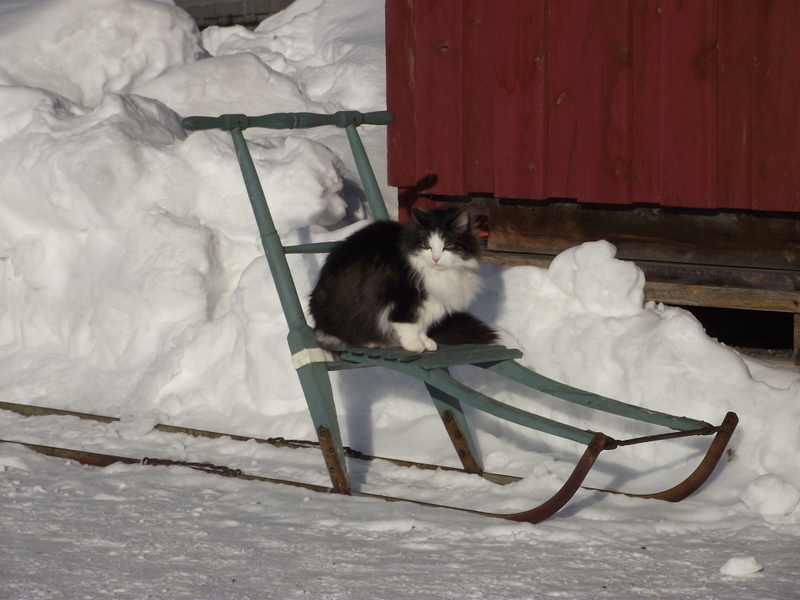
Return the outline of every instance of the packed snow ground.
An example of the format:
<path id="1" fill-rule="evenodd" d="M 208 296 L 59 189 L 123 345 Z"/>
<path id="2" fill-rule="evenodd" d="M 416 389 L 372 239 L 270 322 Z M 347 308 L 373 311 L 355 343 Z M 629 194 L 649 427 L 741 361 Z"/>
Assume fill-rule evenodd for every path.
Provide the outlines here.
<path id="1" fill-rule="evenodd" d="M 212 441 L 152 431 L 156 422 L 262 437 L 313 438 L 313 430 L 285 342 L 286 329 L 227 133 L 182 131 L 182 116 L 293 111 L 379 110 L 385 108 L 383 5 L 379 0 L 300 0 L 253 31 L 237 27 L 197 31 L 188 15 L 168 2 L 149 0 L 9 0 L 0 8 L 0 400 L 121 417 L 111 425 L 54 417 L 26 418 L 0 410 L 0 438 L 107 452 L 224 464 L 251 473 L 325 484 L 319 452 L 292 451 L 224 439 Z M 582 490 L 560 514 L 536 527 L 406 504 L 319 495 L 287 487 L 220 478 L 179 467 L 112 466 L 101 470 L 38 455 L 18 445 L 0 443 L 0 598 L 119 597 L 533 598 L 546 597 L 794 598 L 800 576 L 800 374 L 758 363 L 709 338 L 691 314 L 676 308 L 643 303 L 643 275 L 634 265 L 614 259 L 614 247 L 601 241 L 568 250 L 547 269 L 484 267 L 486 291 L 472 310 L 501 329 L 506 342 L 526 352 L 522 362 L 553 378 L 638 405 L 718 423 L 731 410 L 742 420 L 723 465 L 697 494 L 677 505 Z M 287 241 L 339 239 L 364 223 L 363 197 L 343 132 L 335 128 L 285 132 L 246 131 L 279 230 Z M 470 413 L 486 468 L 526 477 L 504 488 L 468 476 L 352 464 L 354 481 L 368 490 L 489 510 L 521 510 L 542 501 L 564 481 L 582 448 Z M 453 465 L 458 463 L 422 386 L 395 374 L 374 370 L 333 376 L 345 442 L 365 452 Z M 684 440 L 604 453 L 587 483 L 637 492 L 668 488 L 696 466 L 708 440 Z M 652 430 L 586 413 L 460 368 L 458 377 L 508 403 L 617 436 L 636 436 Z M 363 126 L 362 135 L 392 211 L 394 194 L 386 185 L 385 130 Z M 298 288 L 307 297 L 320 265 L 320 257 L 291 257 Z"/>

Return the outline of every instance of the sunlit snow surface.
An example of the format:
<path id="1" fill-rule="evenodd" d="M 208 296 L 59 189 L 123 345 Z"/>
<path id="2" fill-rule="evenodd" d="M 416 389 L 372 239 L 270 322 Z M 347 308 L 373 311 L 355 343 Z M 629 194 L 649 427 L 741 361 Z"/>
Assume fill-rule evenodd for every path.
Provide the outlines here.
<path id="1" fill-rule="evenodd" d="M 0 400 L 121 417 L 114 425 L 0 412 L 0 437 L 127 455 L 213 462 L 261 475 L 326 484 L 318 452 L 280 450 L 261 445 L 153 432 L 157 422 L 263 437 L 313 438 L 313 429 L 286 345 L 286 331 L 228 133 L 182 131 L 182 116 L 289 111 L 384 110 L 385 106 L 383 3 L 376 0 L 300 0 L 253 31 L 238 27 L 197 30 L 188 15 L 168 2 L 149 0 L 9 0 L 0 8 Z M 317 495 L 291 488 L 220 478 L 176 467 L 113 466 L 100 470 L 41 456 L 16 445 L 0 444 L 0 597 L 147 597 L 527 598 L 534 597 L 795 597 L 800 543 L 800 374 L 754 362 L 709 338 L 692 315 L 677 308 L 643 304 L 643 274 L 633 265 L 616 259 L 613 245 L 597 241 L 563 252 L 549 268 L 483 266 L 487 290 L 471 310 L 502 330 L 505 344 L 524 350 L 522 362 L 547 376 L 637 405 L 718 423 L 732 410 L 741 421 L 723 465 L 697 494 L 676 506 L 582 490 L 555 518 L 533 527 L 464 514 L 375 501 Z M 278 229 L 287 242 L 339 239 L 364 224 L 363 194 L 341 129 L 246 131 Z M 382 466 L 351 466 L 356 484 L 367 490 L 489 510 L 521 510 L 543 500 L 565 480 L 581 451 L 578 446 L 469 413 L 486 468 L 526 477 L 503 489 L 471 477 Z M 375 454 L 457 465 L 456 457 L 422 385 L 392 373 L 375 370 L 333 375 L 345 443 Z M 684 477 L 698 462 L 709 440 L 683 440 L 604 453 L 588 484 L 642 492 L 667 488 Z M 572 408 L 463 367 L 454 374 L 478 389 L 521 408 L 620 437 L 648 434 L 652 429 Z M 386 182 L 386 136 L 382 128 L 362 127 L 361 132 L 391 209 L 397 204 Z M 301 298 L 309 293 L 322 258 L 290 259 Z"/>

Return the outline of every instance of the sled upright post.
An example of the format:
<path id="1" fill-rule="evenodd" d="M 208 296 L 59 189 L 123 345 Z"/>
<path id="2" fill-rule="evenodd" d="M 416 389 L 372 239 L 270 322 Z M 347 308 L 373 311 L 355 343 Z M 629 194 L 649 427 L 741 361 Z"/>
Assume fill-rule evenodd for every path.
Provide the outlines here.
<path id="1" fill-rule="evenodd" d="M 389 220 L 390 218 L 378 184 L 364 147 L 357 130 L 355 122 L 352 122 L 345 128 L 360 178 L 362 182 L 367 200 L 373 216 L 374 220 Z"/>
<path id="2" fill-rule="evenodd" d="M 517 521 L 538 522 L 556 513 L 577 491 L 602 451 L 624 446 L 684 437 L 714 435 L 713 440 L 699 466 L 684 480 L 666 491 L 637 496 L 677 502 L 697 490 L 715 469 L 738 423 L 738 417 L 730 411 L 719 426 L 686 417 L 679 417 L 620 402 L 546 378 L 516 362 L 523 355 L 519 350 L 499 345 L 440 346 L 436 351 L 416 353 L 397 348 L 343 348 L 335 354 L 321 348 L 305 316 L 286 257 L 290 253 L 329 252 L 335 244 L 325 242 L 283 247 L 243 133 L 246 128 L 290 129 L 335 126 L 345 129 L 373 219 L 388 220 L 389 215 L 357 129 L 361 125 L 389 125 L 395 117 L 387 111 L 370 112 L 341 111 L 334 114 L 278 113 L 253 117 L 237 114 L 214 117 L 193 116 L 183 120 L 184 128 L 191 131 L 217 129 L 230 132 L 265 253 L 289 329 L 287 341 L 317 435 L 331 485 L 327 492 L 406 501 L 435 506 L 421 501 L 382 496 L 353 490 L 345 459 L 362 456 L 343 445 L 329 372 L 364 367 L 384 367 L 410 376 L 424 383 L 464 468 L 456 469 L 502 485 L 520 478 L 484 472 L 462 404 L 530 429 L 569 440 L 586 447 L 573 471 L 559 491 L 543 504 L 524 511 L 510 514 L 447 506 L 467 512 Z M 449 366 L 467 365 L 493 372 L 557 399 L 670 430 L 630 440 L 616 440 L 600 432 L 586 430 L 508 405 L 470 388 L 450 375 Z M 431 467 L 395 459 L 395 464 Z M 297 483 L 311 490 L 320 486 Z"/>

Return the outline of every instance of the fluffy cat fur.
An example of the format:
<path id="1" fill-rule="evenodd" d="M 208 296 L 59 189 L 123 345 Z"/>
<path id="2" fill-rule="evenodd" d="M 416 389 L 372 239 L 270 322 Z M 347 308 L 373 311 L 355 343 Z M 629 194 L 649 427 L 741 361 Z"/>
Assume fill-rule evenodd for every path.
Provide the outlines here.
<path id="1" fill-rule="evenodd" d="M 316 325 L 315 332 L 322 347 L 334 350 L 346 347 L 401 347 L 410 351 L 436 350 L 437 344 L 494 343 L 497 339 L 496 332 L 470 314 L 463 312 L 481 289 L 482 281 L 478 273 L 479 244 L 471 228 L 468 212 L 455 208 L 427 212 L 414 208 L 410 222 L 405 225 L 390 221 L 379 221 L 366 226 L 337 245 L 327 258 L 310 298 L 310 311 Z"/>

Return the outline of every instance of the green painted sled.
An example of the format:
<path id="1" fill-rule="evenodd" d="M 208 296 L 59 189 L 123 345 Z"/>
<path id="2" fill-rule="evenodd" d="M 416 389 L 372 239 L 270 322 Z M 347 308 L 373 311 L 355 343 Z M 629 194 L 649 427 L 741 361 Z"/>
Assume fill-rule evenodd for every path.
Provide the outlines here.
<path id="1" fill-rule="evenodd" d="M 243 133 L 246 128 L 294 129 L 333 125 L 345 129 L 372 214 L 377 220 L 389 218 L 380 190 L 357 130 L 361 124 L 388 125 L 395 117 L 389 112 L 342 111 L 331 115 L 304 113 L 283 113 L 252 117 L 242 115 L 196 116 L 183 119 L 184 129 L 193 130 L 219 129 L 230 132 L 268 262 L 289 328 L 288 344 L 316 431 L 331 485 L 327 487 L 278 481 L 325 492 L 407 501 L 432 506 L 428 503 L 361 492 L 352 489 L 345 461 L 353 452 L 343 444 L 329 375 L 331 371 L 368 367 L 381 367 L 400 372 L 424 382 L 444 424 L 465 471 L 498 483 L 508 483 L 519 478 L 483 472 L 462 407 L 462 403 L 494 416 L 540 432 L 573 441 L 586 448 L 564 485 L 547 501 L 526 511 L 509 514 L 448 507 L 488 516 L 533 523 L 544 520 L 562 508 L 580 487 L 601 452 L 624 446 L 691 436 L 714 436 L 708 450 L 698 466 L 684 481 L 665 491 L 635 496 L 677 502 L 696 491 L 708 478 L 720 460 L 738 423 L 738 417 L 730 411 L 718 427 L 692 418 L 674 416 L 631 405 L 572 387 L 542 376 L 516 362 L 522 355 L 521 351 L 501 346 L 469 345 L 442 347 L 432 352 L 415 353 L 397 348 L 377 349 L 352 348 L 334 354 L 320 348 L 312 329 L 306 320 L 286 258 L 287 253 L 328 252 L 334 244 L 324 243 L 284 247 L 280 240 Z M 493 372 L 559 399 L 629 419 L 665 428 L 665 433 L 632 439 L 618 440 L 599 432 L 584 430 L 507 405 L 466 386 L 451 376 L 448 369 L 457 365 L 470 365 Z M 402 465 L 430 467 L 409 461 L 394 461 Z"/>

